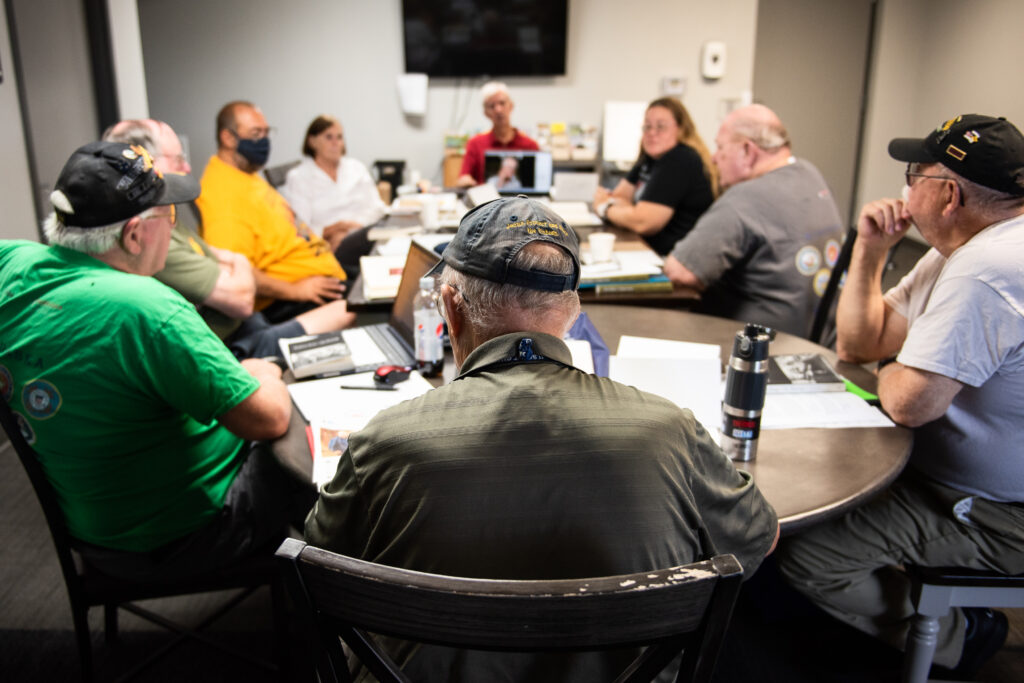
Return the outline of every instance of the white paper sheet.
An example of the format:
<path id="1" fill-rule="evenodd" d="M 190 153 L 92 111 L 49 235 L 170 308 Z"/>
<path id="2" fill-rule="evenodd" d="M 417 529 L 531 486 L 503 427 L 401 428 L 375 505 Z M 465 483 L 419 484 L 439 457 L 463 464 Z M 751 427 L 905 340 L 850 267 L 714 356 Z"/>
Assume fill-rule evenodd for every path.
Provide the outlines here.
<path id="1" fill-rule="evenodd" d="M 719 345 L 623 335 L 620 339 L 617 354 L 621 357 L 644 358 L 692 358 L 721 360 L 721 349 Z"/>
<path id="2" fill-rule="evenodd" d="M 612 355 L 610 359 L 609 378 L 668 399 L 680 407 L 690 409 L 712 437 L 718 442 L 718 427 L 721 417 L 721 385 L 720 362 L 717 356 L 713 358 L 686 358 L 626 357 Z"/>
<path id="3" fill-rule="evenodd" d="M 807 428 L 880 427 L 891 427 L 895 424 L 879 410 L 851 392 L 814 392 L 795 394 L 768 394 L 762 416 L 761 430 Z"/>
<path id="4" fill-rule="evenodd" d="M 573 366 L 585 372 L 592 374 L 594 373 L 594 368 L 592 350 L 590 343 L 584 339 L 563 339 L 564 342 L 570 350 Z"/>
<path id="5" fill-rule="evenodd" d="M 344 390 L 341 385 L 373 387 L 372 373 L 362 373 L 294 383 L 287 386 L 293 401 L 307 422 L 321 421 L 330 423 L 337 428 L 355 431 L 364 427 L 370 419 L 383 409 L 423 394 L 433 388 L 429 382 L 414 371 L 406 381 L 396 385 L 397 391 L 371 390 Z"/>

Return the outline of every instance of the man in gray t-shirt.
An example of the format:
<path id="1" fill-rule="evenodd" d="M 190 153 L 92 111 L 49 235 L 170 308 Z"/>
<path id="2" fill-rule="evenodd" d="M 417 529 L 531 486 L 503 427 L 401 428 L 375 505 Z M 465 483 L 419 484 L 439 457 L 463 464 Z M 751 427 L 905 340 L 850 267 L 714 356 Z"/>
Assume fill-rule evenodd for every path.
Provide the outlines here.
<path id="1" fill-rule="evenodd" d="M 846 516 L 816 526 L 780 547 L 780 570 L 793 585 L 830 614 L 899 648 L 904 645 L 911 615 L 910 584 L 900 565 L 953 566 L 1018 574 L 1024 571 L 1024 408 L 1024 286 L 1019 256 L 1024 250 L 1024 135 L 1005 119 L 968 114 L 942 123 L 924 139 L 894 139 L 888 148 L 891 157 L 908 163 L 903 199 L 879 199 L 862 208 L 849 271 L 837 312 L 838 352 L 843 361 L 880 363 L 877 394 L 892 420 L 915 429 L 913 451 L 907 469 L 888 490 Z M 956 670 L 940 677 L 967 681 L 1006 638 L 1008 620 L 996 611 L 955 608 L 941 620 L 934 662 Z M 880 284 L 887 253 L 913 224 L 933 248 L 896 287 L 883 295 Z"/>
<path id="2" fill-rule="evenodd" d="M 844 231 L 832 194 L 819 171 L 811 163 L 792 157 L 787 132 L 776 115 L 764 105 L 753 105 L 733 111 L 720 126 L 713 158 L 726 191 L 697 222 L 691 232 L 677 243 L 665 264 L 665 272 L 674 283 L 701 289 L 700 311 L 714 315 L 763 324 L 800 336 L 807 336 L 818 304 L 838 256 Z"/>

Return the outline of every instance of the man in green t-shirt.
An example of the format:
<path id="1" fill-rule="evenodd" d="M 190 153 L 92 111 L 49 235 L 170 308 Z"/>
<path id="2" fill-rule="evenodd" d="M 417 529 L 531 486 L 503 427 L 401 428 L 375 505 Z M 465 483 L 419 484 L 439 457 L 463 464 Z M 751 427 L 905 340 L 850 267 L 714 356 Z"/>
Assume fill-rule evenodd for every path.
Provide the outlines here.
<path id="1" fill-rule="evenodd" d="M 290 400 L 277 366 L 257 359 L 238 363 L 185 299 L 150 276 L 164 267 L 177 204 L 195 199 L 199 185 L 189 176 L 158 173 L 143 147 L 97 141 L 81 147 L 69 159 L 50 198 L 54 211 L 43 226 L 50 246 L 30 242 L 0 241 L 0 389 L 55 490 L 70 532 L 83 554 L 94 566 L 112 575 L 139 578 L 181 576 L 227 563 L 281 540 L 289 522 L 301 520 L 315 493 L 310 485 L 286 477 L 261 441 L 284 435 L 290 421 Z"/>

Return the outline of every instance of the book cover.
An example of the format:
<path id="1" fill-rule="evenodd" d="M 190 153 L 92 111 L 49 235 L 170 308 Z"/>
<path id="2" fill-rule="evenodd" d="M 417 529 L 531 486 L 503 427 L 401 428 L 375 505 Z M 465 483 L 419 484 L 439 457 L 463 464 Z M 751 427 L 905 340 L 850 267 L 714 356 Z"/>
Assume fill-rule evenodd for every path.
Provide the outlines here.
<path id="1" fill-rule="evenodd" d="M 769 356 L 768 393 L 824 392 L 845 390 L 845 382 L 835 371 L 823 355 L 814 353 Z"/>
<path id="2" fill-rule="evenodd" d="M 355 367 L 351 352 L 340 331 L 304 337 L 279 340 L 286 361 L 296 379 L 329 373 L 338 373 L 353 372 Z"/>
<path id="3" fill-rule="evenodd" d="M 626 282 L 597 284 L 595 287 L 595 294 L 599 296 L 605 294 L 630 293 L 669 293 L 673 291 L 673 283 L 663 276 L 659 276 L 646 281 L 636 281 Z"/>

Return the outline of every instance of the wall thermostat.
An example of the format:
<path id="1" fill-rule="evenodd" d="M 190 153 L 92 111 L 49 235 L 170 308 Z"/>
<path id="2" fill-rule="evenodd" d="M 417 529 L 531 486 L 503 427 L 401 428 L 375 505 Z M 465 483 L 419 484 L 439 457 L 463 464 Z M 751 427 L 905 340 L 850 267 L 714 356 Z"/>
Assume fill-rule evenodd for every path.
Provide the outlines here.
<path id="1" fill-rule="evenodd" d="M 714 80 L 724 77 L 726 65 L 726 46 L 724 42 L 716 41 L 711 41 L 704 44 L 702 49 L 701 64 L 701 74 L 705 79 Z"/>

